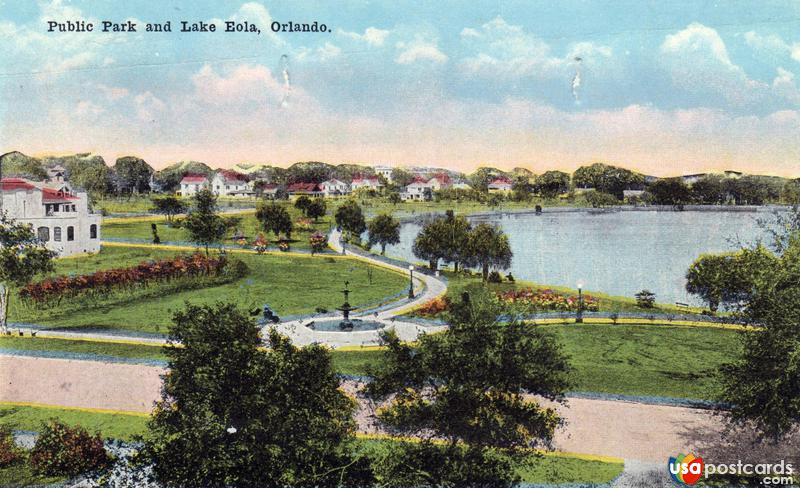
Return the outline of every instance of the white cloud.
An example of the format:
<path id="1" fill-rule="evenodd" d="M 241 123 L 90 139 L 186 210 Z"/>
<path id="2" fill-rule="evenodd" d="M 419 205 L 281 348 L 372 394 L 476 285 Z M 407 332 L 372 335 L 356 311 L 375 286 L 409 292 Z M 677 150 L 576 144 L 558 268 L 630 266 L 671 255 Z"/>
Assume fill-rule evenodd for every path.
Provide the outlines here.
<path id="1" fill-rule="evenodd" d="M 196 99 L 210 104 L 247 103 L 257 100 L 262 100 L 266 97 L 275 99 L 279 97 L 283 87 L 272 75 L 268 68 L 258 65 L 239 65 L 226 75 L 217 73 L 210 65 L 204 65 L 191 79 L 195 89 L 194 95 Z"/>
<path id="2" fill-rule="evenodd" d="M 513 78 L 527 76 L 546 78 L 557 76 L 569 76 L 569 71 L 573 69 L 574 57 L 580 56 L 584 65 L 598 71 L 608 65 L 613 53 L 610 47 L 594 44 L 590 42 L 578 42 L 569 46 L 567 53 L 563 56 L 552 55 L 552 47 L 538 37 L 526 32 L 521 26 L 508 24 L 502 17 L 498 17 L 484 24 L 478 29 L 468 27 L 461 30 L 461 39 L 474 53 L 461 60 L 460 65 L 466 73 Z"/>
<path id="3" fill-rule="evenodd" d="M 229 20 L 237 22 L 249 22 L 255 24 L 261 30 L 261 34 L 269 38 L 278 44 L 284 44 L 283 40 L 276 33 L 271 30 L 270 26 L 273 20 L 267 8 L 262 4 L 258 2 L 246 2 L 241 6 L 237 12 L 230 16 Z"/>
<path id="4" fill-rule="evenodd" d="M 104 108 L 88 100 L 82 100 L 78 102 L 75 108 L 75 114 L 82 117 L 95 117 L 105 112 Z"/>
<path id="5" fill-rule="evenodd" d="M 147 91 L 138 95 L 134 98 L 136 113 L 139 120 L 143 122 L 152 122 L 166 110 L 166 104 L 160 99 L 154 95 L 151 91 Z"/>
<path id="6" fill-rule="evenodd" d="M 448 58 L 438 47 L 436 41 L 426 40 L 418 37 L 412 41 L 406 42 L 399 42 L 395 45 L 399 52 L 395 61 L 399 64 L 411 64 L 420 61 L 428 61 L 435 64 L 440 64 L 446 62 Z"/>
<path id="7" fill-rule="evenodd" d="M 753 31 L 747 31 L 744 36 L 746 43 L 754 49 L 772 56 L 781 57 L 788 56 L 796 61 L 800 61 L 800 42 L 796 42 L 791 44 L 779 36 L 773 34 L 761 35 Z"/>
<path id="8" fill-rule="evenodd" d="M 326 41 L 325 44 L 317 49 L 320 60 L 325 61 L 338 57 L 341 53 L 341 49 L 338 47 Z"/>
<path id="9" fill-rule="evenodd" d="M 389 30 L 385 30 L 373 27 L 367 27 L 362 35 L 356 32 L 350 32 L 339 29 L 337 30 L 337 34 L 359 41 L 365 42 L 370 45 L 378 47 L 383 45 L 390 32 Z"/>

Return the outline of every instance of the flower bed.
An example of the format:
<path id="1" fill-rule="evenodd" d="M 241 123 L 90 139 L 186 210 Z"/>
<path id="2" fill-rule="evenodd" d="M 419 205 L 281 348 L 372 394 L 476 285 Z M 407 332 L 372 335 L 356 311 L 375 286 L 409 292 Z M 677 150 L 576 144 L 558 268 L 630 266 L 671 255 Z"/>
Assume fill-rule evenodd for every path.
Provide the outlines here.
<path id="1" fill-rule="evenodd" d="M 229 264 L 225 257 L 208 257 L 198 253 L 191 255 L 179 256 L 169 259 L 143 262 L 133 267 L 104 270 L 85 275 L 59 276 L 28 284 L 19 291 L 20 298 L 24 301 L 44 305 L 57 303 L 64 299 L 96 294 L 104 295 L 111 292 L 145 287 L 153 283 L 164 282 L 180 279 L 203 277 L 217 277 L 222 275 Z"/>
<path id="2" fill-rule="evenodd" d="M 573 295 L 565 295 L 559 294 L 549 289 L 541 289 L 524 288 L 497 293 L 498 299 L 520 312 L 547 311 L 577 311 L 578 307 L 578 297 Z M 599 311 L 599 300 L 589 295 L 583 295 L 583 310 L 588 311 Z"/>

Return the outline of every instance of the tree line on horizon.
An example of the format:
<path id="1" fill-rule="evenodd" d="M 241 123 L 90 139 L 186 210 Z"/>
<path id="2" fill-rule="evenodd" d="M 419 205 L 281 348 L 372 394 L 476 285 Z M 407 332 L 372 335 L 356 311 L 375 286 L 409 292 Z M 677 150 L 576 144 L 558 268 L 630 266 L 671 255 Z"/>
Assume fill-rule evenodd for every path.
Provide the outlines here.
<path id="1" fill-rule="evenodd" d="M 690 204 L 733 205 L 800 204 L 800 178 L 788 178 L 760 175 L 744 175 L 734 178 L 712 173 L 699 175 L 689 184 L 682 177 L 656 178 L 613 165 L 595 163 L 579 167 L 572 174 L 555 169 L 537 175 L 525 168 L 515 168 L 509 172 L 490 167 L 482 167 L 469 174 L 438 168 L 430 168 L 429 176 L 446 175 L 450 180 L 468 183 L 471 190 L 445 189 L 435 192 L 434 197 L 441 200 L 487 200 L 489 183 L 497 179 L 505 179 L 513 185 L 507 199 L 526 202 L 536 196 L 547 199 L 556 198 L 561 195 L 587 192 L 587 204 L 597 207 L 617 204 L 621 202 L 679 206 Z M 172 164 L 157 171 L 143 159 L 133 156 L 120 157 L 110 167 L 101 156 L 84 153 L 66 156 L 31 157 L 15 151 L 0 156 L 3 176 L 21 176 L 40 181 L 47 178 L 47 167 L 63 165 L 73 186 L 87 190 L 93 198 L 150 193 L 169 193 L 177 190 L 181 179 L 187 174 L 210 175 L 217 171 L 201 161 L 185 161 Z M 349 183 L 358 176 L 376 176 L 375 168 L 366 165 L 352 164 L 334 165 L 322 162 L 299 162 L 285 168 L 275 166 L 239 164 L 232 169 L 246 179 L 285 186 L 298 182 L 320 182 L 334 178 Z M 400 167 L 393 169 L 390 181 L 380 175 L 388 196 L 400 192 L 416 178 L 415 173 Z M 642 195 L 626 196 L 625 190 L 644 190 Z"/>

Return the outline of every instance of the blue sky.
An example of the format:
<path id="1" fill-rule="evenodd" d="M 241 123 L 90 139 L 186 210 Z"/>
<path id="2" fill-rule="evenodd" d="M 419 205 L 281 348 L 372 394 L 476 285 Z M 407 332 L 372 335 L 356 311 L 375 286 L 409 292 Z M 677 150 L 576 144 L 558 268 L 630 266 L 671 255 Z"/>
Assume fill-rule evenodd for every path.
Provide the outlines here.
<path id="1" fill-rule="evenodd" d="M 594 160 L 617 163 L 659 175 L 731 168 L 800 177 L 800 2 L 425 2 L 240 2 L 103 2 L 60 1 L 0 2 L 0 121 L 5 148 L 31 153 L 96 152 L 111 160 L 120 155 L 138 154 L 157 166 L 184 159 L 197 159 L 225 167 L 243 161 L 285 164 L 300 160 L 443 165 L 468 171 L 480 165 L 525 166 L 537 172 L 555 168 L 570 169 Z M 136 20 L 140 33 L 47 33 L 47 20 L 121 21 Z M 180 20 L 214 22 L 220 30 L 225 19 L 257 24 L 262 34 L 220 32 L 199 34 L 177 32 Z M 324 22 L 329 33 L 272 33 L 269 27 L 271 22 Z M 143 33 L 145 23 L 172 21 L 173 33 Z"/>

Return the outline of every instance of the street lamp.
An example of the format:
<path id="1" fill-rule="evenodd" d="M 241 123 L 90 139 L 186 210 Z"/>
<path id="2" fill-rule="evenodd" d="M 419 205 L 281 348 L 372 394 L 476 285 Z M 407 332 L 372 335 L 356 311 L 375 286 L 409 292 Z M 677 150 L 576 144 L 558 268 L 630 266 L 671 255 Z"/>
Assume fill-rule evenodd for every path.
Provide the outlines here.
<path id="1" fill-rule="evenodd" d="M 582 290 L 585 284 L 582 279 L 577 281 L 578 295 L 578 306 L 575 323 L 583 323 L 583 303 Z"/>
<path id="2" fill-rule="evenodd" d="M 413 299 L 414 297 L 413 280 L 413 276 L 414 266 L 409 264 L 408 268 L 410 273 L 409 290 L 409 299 Z"/>

